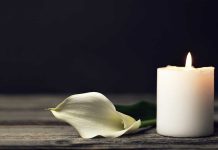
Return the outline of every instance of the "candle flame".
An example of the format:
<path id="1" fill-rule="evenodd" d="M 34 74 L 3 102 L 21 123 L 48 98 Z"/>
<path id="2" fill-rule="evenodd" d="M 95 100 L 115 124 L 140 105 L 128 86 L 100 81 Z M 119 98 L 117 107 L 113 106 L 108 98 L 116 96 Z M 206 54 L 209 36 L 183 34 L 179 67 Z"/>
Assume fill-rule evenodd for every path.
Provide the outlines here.
<path id="1" fill-rule="evenodd" d="M 191 53 L 189 52 L 186 58 L 186 62 L 185 67 L 190 68 L 192 67 L 192 60 Z"/>

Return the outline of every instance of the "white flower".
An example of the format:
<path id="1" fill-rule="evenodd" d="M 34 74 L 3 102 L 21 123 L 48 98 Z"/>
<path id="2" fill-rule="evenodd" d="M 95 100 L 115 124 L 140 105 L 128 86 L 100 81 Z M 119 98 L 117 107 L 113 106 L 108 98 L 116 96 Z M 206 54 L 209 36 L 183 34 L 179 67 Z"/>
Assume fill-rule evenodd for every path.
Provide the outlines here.
<path id="1" fill-rule="evenodd" d="M 126 133 L 133 132 L 139 128 L 141 124 L 140 120 L 137 121 L 133 118 L 120 112 L 116 111 L 114 106 L 110 100 L 100 93 L 94 92 L 89 92 L 91 93 L 78 94 L 70 96 L 61 103 L 55 108 L 51 108 L 50 110 L 56 118 L 57 118 L 70 124 L 77 130 L 81 137 L 86 138 L 92 138 L 96 136 L 111 137 L 118 137 Z"/>

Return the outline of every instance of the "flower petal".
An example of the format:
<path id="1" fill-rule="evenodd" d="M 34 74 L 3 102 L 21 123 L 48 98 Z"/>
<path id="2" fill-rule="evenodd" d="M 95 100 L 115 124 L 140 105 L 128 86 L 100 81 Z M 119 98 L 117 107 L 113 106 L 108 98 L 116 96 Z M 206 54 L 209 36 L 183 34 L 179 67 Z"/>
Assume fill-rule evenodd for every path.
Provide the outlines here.
<path id="1" fill-rule="evenodd" d="M 130 116 L 124 114 L 120 112 L 117 113 L 119 113 L 123 123 L 125 129 L 130 127 L 135 121 L 135 119 Z"/>
<path id="2" fill-rule="evenodd" d="M 91 138 L 100 135 L 106 137 L 117 137 L 125 133 L 130 132 L 139 128 L 141 121 L 136 121 L 131 117 L 116 111 L 114 105 L 103 95 L 99 93 L 95 92 L 91 92 L 89 93 L 79 94 L 73 95 L 67 98 L 55 108 L 50 109 L 55 117 L 68 123 L 74 127 L 79 133 L 81 137 L 86 138 Z"/>
<path id="3" fill-rule="evenodd" d="M 108 137 L 114 137 L 112 138 L 118 137 L 124 134 L 131 133 L 137 132 L 135 131 L 140 127 L 141 123 L 141 121 L 139 120 L 137 121 L 135 121 L 132 125 L 125 129 L 119 131 L 113 132 L 112 132 L 108 134 L 101 135 L 101 136 Z"/>

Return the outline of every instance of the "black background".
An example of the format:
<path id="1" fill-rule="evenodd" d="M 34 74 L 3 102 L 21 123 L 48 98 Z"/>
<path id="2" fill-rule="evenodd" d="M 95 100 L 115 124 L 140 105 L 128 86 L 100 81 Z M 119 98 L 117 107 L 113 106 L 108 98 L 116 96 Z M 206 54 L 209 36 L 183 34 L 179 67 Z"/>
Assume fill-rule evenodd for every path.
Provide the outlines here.
<path id="1" fill-rule="evenodd" d="M 194 66 L 218 66 L 218 1 L 202 0 L 148 0 L 142 1 L 134 0 L 130 1 L 126 0 L 121 1 L 103 0 L 96 1 L 92 0 L 58 1 L 38 1 L 0 1 L 0 93 L 78 93 L 90 91 L 96 91 L 110 93 L 154 93 L 156 90 L 156 68 L 168 65 L 174 65 L 183 66 L 188 50 L 192 53 Z"/>

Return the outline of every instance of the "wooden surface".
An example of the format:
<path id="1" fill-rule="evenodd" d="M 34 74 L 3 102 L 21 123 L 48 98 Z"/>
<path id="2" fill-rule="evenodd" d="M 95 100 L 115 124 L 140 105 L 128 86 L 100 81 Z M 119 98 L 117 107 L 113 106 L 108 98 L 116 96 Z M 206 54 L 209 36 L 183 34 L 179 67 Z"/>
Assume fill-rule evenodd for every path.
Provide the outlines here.
<path id="1" fill-rule="evenodd" d="M 213 136 L 201 138 L 174 138 L 164 137 L 157 134 L 154 127 L 146 129 L 134 135 L 125 135 L 119 138 L 105 138 L 81 139 L 72 127 L 55 119 L 50 112 L 44 109 L 55 106 L 67 97 L 69 95 L 34 95 L 24 96 L 16 95 L 14 96 L 0 95 L 0 149 L 126 149 L 140 149 L 138 148 L 147 149 L 198 149 L 196 148 L 205 149 L 218 149 L 218 125 L 215 123 L 216 130 Z M 144 95 L 138 95 L 107 95 L 114 103 L 125 104 L 129 104 L 141 100 L 155 100 L 154 96 Z M 215 107 L 215 121 L 218 121 L 218 107 Z"/>

